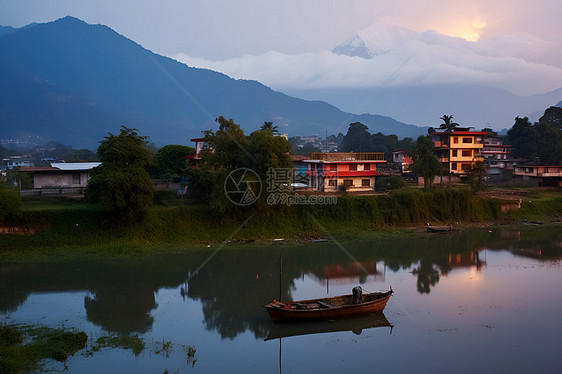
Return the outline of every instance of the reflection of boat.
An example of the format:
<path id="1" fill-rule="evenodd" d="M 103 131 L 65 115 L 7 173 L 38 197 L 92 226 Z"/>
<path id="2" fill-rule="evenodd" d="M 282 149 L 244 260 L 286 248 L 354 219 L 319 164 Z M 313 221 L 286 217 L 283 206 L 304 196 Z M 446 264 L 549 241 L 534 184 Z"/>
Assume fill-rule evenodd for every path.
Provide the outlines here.
<path id="1" fill-rule="evenodd" d="M 367 316 L 361 316 L 353 318 L 338 320 L 331 320 L 300 322 L 289 322 L 281 324 L 273 324 L 265 341 L 273 339 L 312 334 L 329 333 L 345 331 L 352 331 L 357 335 L 361 334 L 362 330 L 367 329 L 381 327 L 393 327 L 382 313 L 374 313 Z"/>
<path id="2" fill-rule="evenodd" d="M 389 292 L 367 293 L 362 295 L 361 302 L 354 303 L 354 295 L 346 295 L 317 299 L 286 302 L 274 301 L 264 306 L 273 322 L 304 320 L 316 320 L 339 319 L 378 312 L 382 312 L 385 307 L 388 300 L 393 293 L 392 288 Z"/>

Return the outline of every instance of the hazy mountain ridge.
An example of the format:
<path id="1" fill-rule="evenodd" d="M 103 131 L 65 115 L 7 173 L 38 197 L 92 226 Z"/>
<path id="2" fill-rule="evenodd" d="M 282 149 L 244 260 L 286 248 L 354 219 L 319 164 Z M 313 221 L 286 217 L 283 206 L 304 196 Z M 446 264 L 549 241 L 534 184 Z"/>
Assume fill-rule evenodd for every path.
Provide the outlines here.
<path id="1" fill-rule="evenodd" d="M 171 59 L 153 53 L 105 26 L 91 25 L 72 17 L 66 17 L 56 21 L 19 29 L 0 37 L 0 73 L 5 82 L 0 89 L 0 116 L 4 125 L 3 137 L 29 133 L 78 146 L 95 147 L 108 131 L 115 133 L 121 124 L 137 128 L 157 144 L 188 143 L 190 138 L 200 136 L 202 130 L 217 128 L 214 119 L 220 115 L 233 119 L 248 132 L 257 128 L 265 121 L 272 121 L 283 131 L 292 135 L 319 134 L 345 132 L 349 123 L 357 120 L 356 116 L 346 113 L 327 103 L 294 98 L 273 90 L 255 81 L 237 80 L 211 70 L 192 68 Z M 384 116 L 367 115 L 360 118 L 374 132 L 414 137 L 425 132 L 424 128 L 404 124 Z"/>
<path id="2" fill-rule="evenodd" d="M 443 114 L 452 114 L 457 122 L 479 129 L 490 126 L 497 129 L 512 127 L 515 117 L 528 117 L 532 120 L 537 120 L 543 114 L 544 110 L 558 102 L 562 96 L 562 88 L 547 93 L 525 97 L 518 96 L 499 88 L 487 87 L 472 85 L 452 84 L 448 85 L 430 85 L 415 87 L 386 87 L 381 89 L 375 88 L 345 88 L 303 90 L 286 90 L 287 94 L 305 99 L 317 98 L 337 106 L 343 110 L 356 113 L 379 113 L 406 123 L 414 123 L 425 126 L 437 126 L 441 123 L 439 119 Z"/>

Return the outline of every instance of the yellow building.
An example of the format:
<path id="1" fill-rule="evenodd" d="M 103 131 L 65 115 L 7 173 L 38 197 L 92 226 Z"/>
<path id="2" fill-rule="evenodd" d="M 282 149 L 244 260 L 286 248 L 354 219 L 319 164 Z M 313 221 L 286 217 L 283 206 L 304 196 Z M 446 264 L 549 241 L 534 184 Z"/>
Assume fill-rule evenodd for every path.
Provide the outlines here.
<path id="1" fill-rule="evenodd" d="M 447 171 L 452 174 L 467 174 L 473 167 L 477 161 L 484 161 L 481 151 L 484 146 L 484 139 L 487 134 L 486 132 L 469 131 L 468 128 L 460 128 L 457 130 L 438 132 L 437 131 L 430 134 L 434 148 L 434 153 Z"/>

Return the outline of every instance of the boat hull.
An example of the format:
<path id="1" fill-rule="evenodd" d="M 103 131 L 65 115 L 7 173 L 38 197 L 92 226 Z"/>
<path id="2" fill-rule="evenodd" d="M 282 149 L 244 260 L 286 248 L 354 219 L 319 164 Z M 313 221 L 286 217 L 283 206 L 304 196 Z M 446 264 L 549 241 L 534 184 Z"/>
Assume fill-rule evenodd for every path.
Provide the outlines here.
<path id="1" fill-rule="evenodd" d="M 320 320 L 340 319 L 349 318 L 383 311 L 393 291 L 386 292 L 382 293 L 363 294 L 365 301 L 359 304 L 352 304 L 352 295 L 348 295 L 319 299 L 297 301 L 284 303 L 275 301 L 264 306 L 273 322 L 293 321 Z M 310 306 L 320 302 L 324 304 L 331 305 L 330 307 L 306 308 L 299 308 L 299 306 Z"/>

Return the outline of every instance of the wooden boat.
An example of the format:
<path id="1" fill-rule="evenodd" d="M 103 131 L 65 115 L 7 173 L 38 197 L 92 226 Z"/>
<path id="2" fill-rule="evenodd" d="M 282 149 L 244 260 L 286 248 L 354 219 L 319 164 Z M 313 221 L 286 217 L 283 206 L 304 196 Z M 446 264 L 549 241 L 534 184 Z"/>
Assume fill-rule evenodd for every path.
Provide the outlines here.
<path id="1" fill-rule="evenodd" d="M 429 225 L 431 226 L 427 226 L 427 231 L 430 232 L 441 232 L 450 231 L 452 230 L 452 226 L 448 225 L 449 226 L 433 226 Z"/>
<path id="2" fill-rule="evenodd" d="M 308 320 L 320 320 L 339 319 L 379 312 L 382 312 L 385 307 L 388 300 L 393 293 L 392 288 L 390 291 L 384 292 L 362 294 L 362 302 L 353 304 L 353 295 L 346 295 L 316 299 L 287 302 L 274 301 L 264 306 L 273 322 Z"/>
<path id="3" fill-rule="evenodd" d="M 324 320 L 304 322 L 300 321 L 292 322 L 278 323 L 272 324 L 265 341 L 282 338 L 306 335 L 312 335 L 326 333 L 333 333 L 350 331 L 359 336 L 363 330 L 382 327 L 393 327 L 382 312 L 368 315 L 351 318 L 335 320 Z"/>

